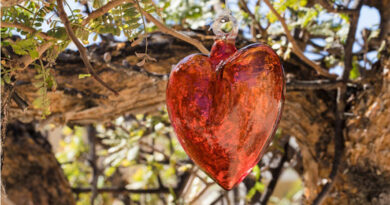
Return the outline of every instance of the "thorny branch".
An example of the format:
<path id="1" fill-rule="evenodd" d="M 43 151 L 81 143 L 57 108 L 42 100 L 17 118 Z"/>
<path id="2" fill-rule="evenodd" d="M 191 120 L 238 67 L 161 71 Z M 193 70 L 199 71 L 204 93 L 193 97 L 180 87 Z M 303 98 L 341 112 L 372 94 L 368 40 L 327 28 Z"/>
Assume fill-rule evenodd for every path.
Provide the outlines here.
<path id="1" fill-rule="evenodd" d="M 292 45 L 292 51 L 303 61 L 307 64 L 312 67 L 321 75 L 331 78 L 336 78 L 337 76 L 333 74 L 331 74 L 325 69 L 320 66 L 305 56 L 304 54 L 299 47 L 293 36 L 292 36 L 284 19 L 275 9 L 269 0 L 263 0 L 281 23 L 287 37 L 287 38 Z"/>
<path id="2" fill-rule="evenodd" d="M 64 9 L 62 0 L 57 0 L 58 12 L 61 19 L 65 27 L 66 31 L 73 42 L 74 42 L 78 49 L 80 53 L 80 57 L 81 57 L 88 71 L 96 81 L 97 81 L 106 88 L 113 92 L 114 94 L 119 95 L 117 91 L 112 88 L 101 79 L 94 70 L 90 62 L 89 63 L 87 52 L 85 47 L 83 46 L 75 35 L 70 23 L 70 22 Z"/>

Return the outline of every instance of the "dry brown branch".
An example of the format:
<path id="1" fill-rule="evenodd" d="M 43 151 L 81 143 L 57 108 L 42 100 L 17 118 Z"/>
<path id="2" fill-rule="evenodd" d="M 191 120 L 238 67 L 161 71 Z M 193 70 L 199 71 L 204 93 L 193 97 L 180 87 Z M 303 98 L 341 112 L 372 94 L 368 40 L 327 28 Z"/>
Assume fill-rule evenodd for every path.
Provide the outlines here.
<path id="1" fill-rule="evenodd" d="M 305 56 L 301 49 L 299 47 L 293 36 L 292 36 L 284 19 L 275 9 L 269 0 L 263 0 L 281 23 L 287 37 L 289 41 L 292 45 L 292 49 L 293 53 L 297 55 L 300 59 L 310 66 L 314 68 L 318 73 L 318 74 L 331 78 L 336 78 L 337 76 L 338 75 L 331 74 L 325 69 L 320 66 Z"/>
<path id="2" fill-rule="evenodd" d="M 55 38 L 46 34 L 47 33 L 37 31 L 33 28 L 31 28 L 19 23 L 15 23 L 7 22 L 2 21 L 1 23 L 1 27 L 4 28 L 17 28 L 27 32 L 35 34 L 40 37 L 46 40 L 55 40 Z"/>
<path id="3" fill-rule="evenodd" d="M 70 22 L 64 9 L 62 0 L 57 0 L 57 3 L 59 16 L 65 27 L 66 31 L 68 34 L 71 40 L 74 42 L 80 53 L 80 57 L 81 57 L 88 71 L 96 81 L 97 81 L 103 86 L 113 92 L 114 94 L 119 95 L 117 91 L 112 88 L 101 79 L 94 70 L 90 62 L 89 62 L 87 53 L 86 49 L 80 42 L 74 33 L 74 32 L 71 26 Z"/>

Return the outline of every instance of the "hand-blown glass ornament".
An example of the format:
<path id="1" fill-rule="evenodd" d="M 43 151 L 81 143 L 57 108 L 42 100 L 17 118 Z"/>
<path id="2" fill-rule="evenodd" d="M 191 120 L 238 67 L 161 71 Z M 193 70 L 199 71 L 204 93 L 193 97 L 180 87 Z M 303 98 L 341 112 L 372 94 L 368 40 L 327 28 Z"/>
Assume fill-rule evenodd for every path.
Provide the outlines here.
<path id="1" fill-rule="evenodd" d="M 181 144 L 189 157 L 224 189 L 230 190 L 244 179 L 261 158 L 274 135 L 281 116 L 284 99 L 284 73 L 279 57 L 269 46 L 257 43 L 249 45 L 239 50 L 235 48 L 235 38 L 237 34 L 237 27 L 235 19 L 229 14 L 225 13 L 216 20 L 212 27 L 217 38 L 212 47 L 210 55 L 196 54 L 189 55 L 180 61 L 171 72 L 167 88 L 166 98 L 169 116 L 175 131 Z M 220 24 L 230 20 L 234 23 L 233 30 L 227 34 L 221 31 Z"/>

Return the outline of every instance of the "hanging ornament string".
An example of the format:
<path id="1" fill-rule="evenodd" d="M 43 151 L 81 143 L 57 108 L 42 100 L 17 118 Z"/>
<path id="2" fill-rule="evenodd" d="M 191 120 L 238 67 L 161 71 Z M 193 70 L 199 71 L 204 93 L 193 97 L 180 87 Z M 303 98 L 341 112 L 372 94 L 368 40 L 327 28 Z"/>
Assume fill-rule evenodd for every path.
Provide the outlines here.
<path id="1" fill-rule="evenodd" d="M 220 12 L 217 15 L 212 25 L 211 26 L 211 30 L 212 28 L 214 34 L 216 35 L 217 39 L 220 39 L 233 40 L 237 37 L 238 31 L 237 19 L 233 17 L 230 10 L 226 9 L 225 9 Z M 225 24 L 230 22 L 231 24 L 231 31 L 226 33 L 222 29 Z"/>

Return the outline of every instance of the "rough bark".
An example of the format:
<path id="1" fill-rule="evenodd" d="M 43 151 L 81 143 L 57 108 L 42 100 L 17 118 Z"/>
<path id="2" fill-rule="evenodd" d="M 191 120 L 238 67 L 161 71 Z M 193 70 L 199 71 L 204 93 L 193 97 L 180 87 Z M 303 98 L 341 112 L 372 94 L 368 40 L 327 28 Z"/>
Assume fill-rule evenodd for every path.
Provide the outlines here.
<path id="1" fill-rule="evenodd" d="M 51 150 L 49 142 L 38 132 L 36 132 L 32 124 L 25 124 L 16 122 L 8 125 L 7 130 L 7 135 L 4 147 L 4 163 L 1 175 L 4 188 L 5 188 L 8 199 L 3 199 L 6 201 L 11 201 L 15 204 L 22 205 L 49 205 L 53 204 L 64 205 L 70 205 L 75 204 L 70 186 L 62 171 L 60 166 Z"/>
<path id="2" fill-rule="evenodd" d="M 190 46 L 165 35 L 157 33 L 150 36 L 150 55 L 158 60 L 155 62 L 149 62 L 142 68 L 136 65 L 139 60 L 134 56 L 135 52 L 143 52 L 143 44 L 132 48 L 129 43 L 120 43 L 106 40 L 99 46 L 88 47 L 90 58 L 100 77 L 121 94 L 117 97 L 97 83 L 91 78 L 79 79 L 78 75 L 87 72 L 76 52 L 67 51 L 60 55 L 54 68 L 53 72 L 58 84 L 57 90 L 49 93 L 52 114 L 44 122 L 79 124 L 83 125 L 110 120 L 124 114 L 151 112 L 164 105 L 167 74 L 172 66 L 185 56 L 197 51 Z M 331 204 L 368 204 L 385 204 L 388 193 L 390 179 L 389 152 L 388 148 L 390 143 L 389 129 L 390 103 L 389 75 L 387 70 L 387 74 L 375 77 L 373 81 L 365 83 L 370 89 L 363 89 L 362 84 L 354 88 L 348 87 L 348 99 L 346 112 L 353 114 L 347 116 L 346 129 L 346 154 L 342 160 L 341 168 L 326 203 Z M 280 126 L 284 133 L 296 137 L 299 144 L 302 157 L 303 171 L 302 175 L 305 183 L 305 203 L 311 203 L 320 191 L 323 184 L 331 169 L 334 156 L 334 144 L 333 140 L 335 123 L 336 91 L 308 90 L 293 91 L 289 90 L 286 96 L 285 106 Z M 31 103 L 37 95 L 35 89 L 32 85 L 35 73 L 34 69 L 28 69 L 16 77 L 18 81 L 15 90 L 21 97 Z M 290 60 L 283 62 L 288 77 L 300 80 L 316 79 L 314 70 L 310 70 L 307 65 L 300 61 L 295 55 Z M 40 111 L 30 106 L 24 113 L 15 104 L 11 105 L 10 115 L 14 118 L 26 121 L 30 121 L 40 118 Z M 389 69 L 389 61 L 381 61 L 376 64 L 379 70 Z M 210 46 L 211 42 L 207 40 L 206 45 Z M 388 59 L 388 55 L 384 55 L 383 59 Z M 110 54 L 111 60 L 107 58 Z"/>

